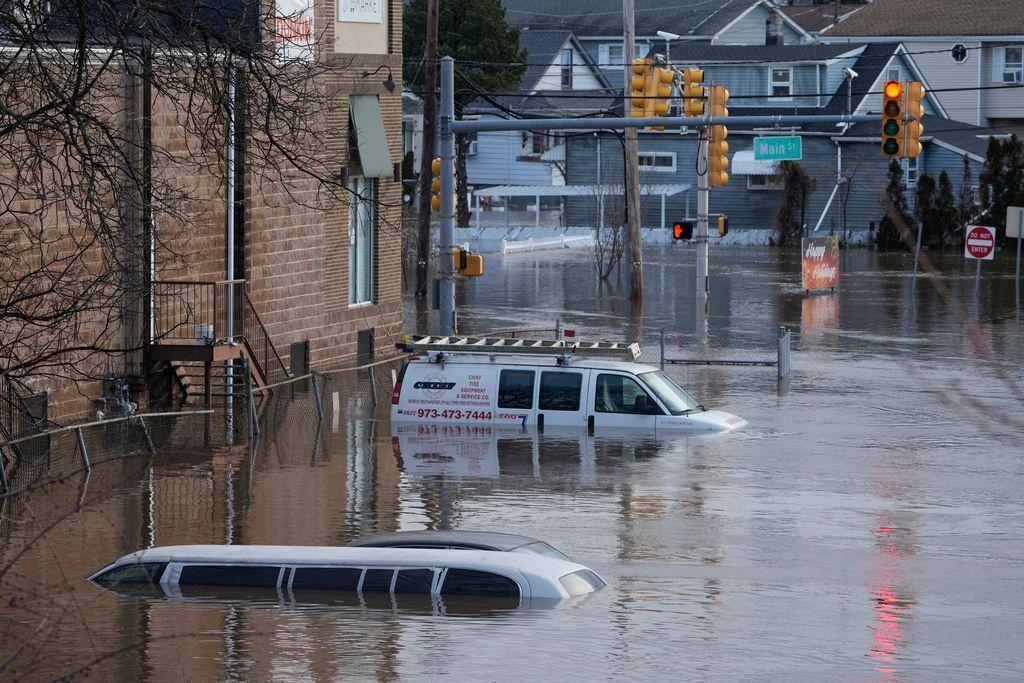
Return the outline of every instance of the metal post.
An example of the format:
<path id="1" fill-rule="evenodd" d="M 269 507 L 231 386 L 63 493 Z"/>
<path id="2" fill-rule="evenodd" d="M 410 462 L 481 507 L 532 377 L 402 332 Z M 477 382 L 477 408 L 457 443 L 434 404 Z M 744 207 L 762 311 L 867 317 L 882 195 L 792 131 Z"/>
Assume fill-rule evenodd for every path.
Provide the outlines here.
<path id="1" fill-rule="evenodd" d="M 142 431 L 147 448 L 150 453 L 155 453 L 156 449 L 155 448 L 143 417 L 140 414 L 137 418 L 139 425 Z"/>
<path id="2" fill-rule="evenodd" d="M 377 396 L 377 392 L 375 376 L 374 368 L 369 368 L 369 373 L 371 389 L 371 400 L 374 407 L 376 407 L 378 402 Z"/>
<path id="3" fill-rule="evenodd" d="M 555 339 L 556 341 L 561 339 L 561 325 L 560 318 L 556 318 L 555 329 Z"/>
<path id="4" fill-rule="evenodd" d="M 976 262 L 975 285 L 974 290 L 974 297 L 977 303 L 978 295 L 979 297 L 980 285 L 981 259 L 977 259 Z"/>
<path id="5" fill-rule="evenodd" d="M 661 328 L 660 333 L 660 367 L 663 371 L 665 362 L 665 332 L 664 328 Z"/>
<path id="6" fill-rule="evenodd" d="M 1018 226 L 1015 273 L 1015 294 L 1016 306 L 1019 316 L 1020 302 L 1020 280 L 1021 258 L 1021 242 L 1024 237 L 1024 210 L 1018 211 Z"/>
<path id="7" fill-rule="evenodd" d="M 696 296 L 700 298 L 709 296 L 709 280 L 708 276 L 709 266 L 708 236 L 709 232 L 708 220 L 709 202 L 708 166 L 709 162 L 709 145 L 707 137 L 707 130 L 701 136 L 698 145 L 697 204 L 697 224 L 696 228 L 697 256 L 695 290 Z"/>
<path id="8" fill-rule="evenodd" d="M 322 422 L 324 419 L 324 414 L 322 404 L 318 379 L 319 375 L 315 370 L 311 373 L 314 398 L 319 421 Z"/>
<path id="9" fill-rule="evenodd" d="M 5 493 L 9 492 L 9 484 L 6 473 L 6 458 L 1 448 L 0 450 L 0 492 Z"/>
<path id="10" fill-rule="evenodd" d="M 85 445 L 83 433 L 81 428 L 77 428 L 75 429 L 79 451 L 82 459 L 84 468 L 86 472 L 92 471 L 88 456 L 86 445 Z"/>
<path id="11" fill-rule="evenodd" d="M 777 373 L 778 379 L 781 383 L 788 378 L 790 369 L 790 331 L 784 326 L 778 327 L 777 346 Z"/>
<path id="12" fill-rule="evenodd" d="M 235 265 L 235 222 L 234 218 L 235 210 L 235 83 L 233 62 L 229 60 L 227 76 L 227 115 L 228 123 L 227 136 L 226 175 L 226 278 L 229 282 L 227 286 L 226 307 L 226 328 L 225 333 L 228 340 L 234 340 L 234 306 L 235 294 L 233 285 Z M 230 430 L 233 414 L 233 361 L 228 358 L 226 380 L 226 423 Z M 227 442 L 231 442 L 230 431 L 227 435 Z"/>
<path id="13" fill-rule="evenodd" d="M 253 435 L 258 437 L 260 432 L 252 385 L 252 375 L 248 365 L 248 359 L 243 359 L 246 381 L 247 397 L 250 415 L 251 427 Z"/>
<path id="14" fill-rule="evenodd" d="M 923 221 L 919 223 L 918 227 L 915 252 L 914 261 L 912 282 L 912 286 L 916 286 L 916 278 L 919 266 L 919 257 L 922 243 Z"/>
<path id="15" fill-rule="evenodd" d="M 455 309 L 453 256 L 454 250 L 454 171 L 455 141 L 451 126 L 454 115 L 454 60 L 447 56 L 441 59 L 441 110 L 439 120 L 439 137 L 441 145 L 441 191 L 439 263 L 438 274 L 440 282 L 440 335 L 445 336 L 455 335 Z"/>

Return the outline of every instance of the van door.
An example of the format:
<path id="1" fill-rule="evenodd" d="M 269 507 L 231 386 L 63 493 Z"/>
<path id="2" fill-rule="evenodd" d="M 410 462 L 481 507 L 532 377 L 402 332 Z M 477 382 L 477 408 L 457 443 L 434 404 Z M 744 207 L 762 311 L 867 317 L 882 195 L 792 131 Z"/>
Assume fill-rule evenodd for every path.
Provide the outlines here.
<path id="1" fill-rule="evenodd" d="M 498 386 L 493 421 L 498 424 L 514 425 L 524 428 L 536 423 L 535 397 L 537 380 L 537 371 L 529 368 L 512 366 L 498 368 Z"/>
<path id="2" fill-rule="evenodd" d="M 537 394 L 537 425 L 545 427 L 583 427 L 586 423 L 586 399 L 589 382 L 590 371 L 565 368 L 548 369 L 541 370 Z"/>
<path id="3" fill-rule="evenodd" d="M 634 376 L 623 372 L 593 370 L 592 374 L 589 407 L 594 420 L 595 432 L 602 429 L 620 429 L 648 430 L 654 435 L 658 415 L 664 415 L 663 411 L 656 401 L 641 385 Z"/>

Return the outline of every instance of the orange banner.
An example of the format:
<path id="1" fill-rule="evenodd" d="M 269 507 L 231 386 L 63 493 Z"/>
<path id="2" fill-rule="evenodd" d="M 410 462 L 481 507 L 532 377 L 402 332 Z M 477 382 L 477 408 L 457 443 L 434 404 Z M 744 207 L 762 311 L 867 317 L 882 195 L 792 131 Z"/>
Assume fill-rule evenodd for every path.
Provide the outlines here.
<path id="1" fill-rule="evenodd" d="M 803 238 L 801 246 L 802 276 L 802 287 L 805 291 L 835 288 L 839 282 L 839 241 L 836 235 L 824 238 Z"/>

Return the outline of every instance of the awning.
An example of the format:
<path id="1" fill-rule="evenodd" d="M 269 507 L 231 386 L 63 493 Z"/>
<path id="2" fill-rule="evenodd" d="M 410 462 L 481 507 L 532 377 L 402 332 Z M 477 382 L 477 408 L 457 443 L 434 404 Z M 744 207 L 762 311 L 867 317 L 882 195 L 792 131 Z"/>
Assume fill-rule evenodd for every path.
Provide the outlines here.
<path id="1" fill-rule="evenodd" d="M 604 185 L 523 186 L 513 185 L 495 186 L 474 190 L 472 194 L 482 197 L 565 197 L 576 196 L 623 195 L 623 186 L 607 184 Z M 641 185 L 641 194 L 671 196 L 690 190 L 692 186 L 688 184 L 680 183 L 676 184 L 661 184 Z"/>
<path id="2" fill-rule="evenodd" d="M 354 126 L 363 177 L 391 177 L 394 172 L 389 152 L 378 99 L 377 95 L 350 95 L 351 119 Z"/>
<path id="3" fill-rule="evenodd" d="M 753 150 L 742 150 L 737 152 L 732 156 L 729 172 L 734 175 L 776 175 L 778 172 L 778 162 L 769 160 L 755 160 Z"/>

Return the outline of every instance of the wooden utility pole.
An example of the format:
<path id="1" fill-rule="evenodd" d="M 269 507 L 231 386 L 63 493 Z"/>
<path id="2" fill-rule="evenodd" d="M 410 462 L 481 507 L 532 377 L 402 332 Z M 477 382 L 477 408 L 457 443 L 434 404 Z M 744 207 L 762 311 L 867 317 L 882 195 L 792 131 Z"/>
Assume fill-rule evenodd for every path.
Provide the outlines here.
<path id="1" fill-rule="evenodd" d="M 643 299 L 642 244 L 640 235 L 641 211 L 639 199 L 640 190 L 636 128 L 626 128 L 624 132 L 625 156 L 624 191 L 627 210 L 627 234 L 630 262 L 630 297 L 635 303 Z M 634 0 L 623 0 L 624 45 L 623 49 L 624 99 L 624 116 L 629 118 L 631 110 L 631 98 L 632 64 L 634 57 L 635 45 Z"/>
<path id="2" fill-rule="evenodd" d="M 430 238 L 432 162 L 435 156 L 437 121 L 437 104 L 436 93 L 439 9 L 439 0 L 428 0 L 427 9 L 427 24 L 424 59 L 423 122 L 420 169 L 418 183 L 418 189 L 416 287 L 415 292 L 417 297 L 424 296 L 427 292 L 428 268 L 430 253 Z"/>

